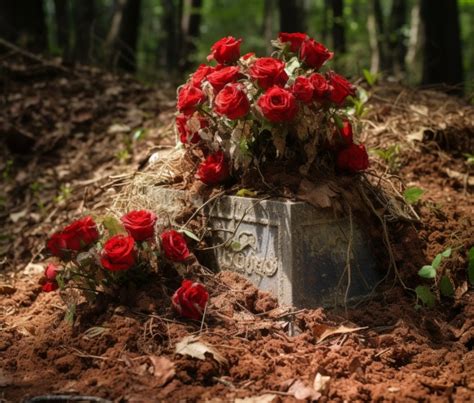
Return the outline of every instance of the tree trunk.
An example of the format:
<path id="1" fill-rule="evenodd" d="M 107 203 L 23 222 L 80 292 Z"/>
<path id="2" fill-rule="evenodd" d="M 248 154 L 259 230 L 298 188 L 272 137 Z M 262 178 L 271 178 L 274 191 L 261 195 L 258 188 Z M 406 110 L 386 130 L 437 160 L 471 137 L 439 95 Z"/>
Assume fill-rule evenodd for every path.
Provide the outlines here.
<path id="1" fill-rule="evenodd" d="M 421 47 L 424 40 L 421 24 L 420 9 L 420 3 L 418 0 L 412 8 L 410 15 L 410 25 L 409 40 L 407 52 L 405 59 L 405 64 L 408 74 L 409 82 L 419 82 L 421 79 L 420 75 L 421 67 Z"/>
<path id="2" fill-rule="evenodd" d="M 423 84 L 437 84 L 442 83 L 450 85 L 457 85 L 458 88 L 453 92 L 462 93 L 462 87 L 458 87 L 463 82 L 463 76 L 462 53 L 460 35 L 459 17 L 457 0 L 421 0 L 420 14 L 424 29 L 423 64 L 423 69 L 422 80 Z"/>
<path id="3" fill-rule="evenodd" d="M 55 15 L 56 31 L 57 43 L 62 53 L 63 60 L 68 61 L 70 56 L 70 31 L 69 8 L 69 0 L 54 0 Z"/>
<path id="4" fill-rule="evenodd" d="M 273 48 L 270 41 L 275 38 L 273 30 L 274 20 L 275 1 L 273 0 L 264 0 L 264 5 L 262 27 L 262 33 L 265 40 L 267 54 L 271 54 Z"/>
<path id="5" fill-rule="evenodd" d="M 329 33 L 329 11 L 331 7 L 331 5 L 330 0 L 324 0 L 322 15 L 322 33 L 321 31 L 322 42 L 327 45 Z"/>
<path id="6" fill-rule="evenodd" d="M 333 18 L 332 34 L 333 36 L 333 46 L 334 50 L 338 53 L 345 53 L 346 51 L 345 30 L 344 26 L 343 5 L 343 0 L 333 0 L 332 4 Z"/>
<path id="7" fill-rule="evenodd" d="M 306 22 L 304 4 L 304 0 L 279 0 L 280 22 L 280 32 L 306 32 Z"/>
<path id="8" fill-rule="evenodd" d="M 376 73 L 380 71 L 385 71 L 391 64 L 388 59 L 388 54 L 386 48 L 386 40 L 382 10 L 381 5 L 379 0 L 370 0 L 369 13 L 367 23 L 369 34 L 369 40 L 371 48 L 371 67 L 370 69 L 372 73 Z"/>
<path id="9" fill-rule="evenodd" d="M 202 0 L 188 0 L 190 4 L 190 13 L 187 17 L 185 26 L 181 29 L 185 33 L 184 40 L 184 45 L 183 47 L 184 51 L 182 57 L 180 68 L 182 72 L 186 71 L 192 66 L 192 62 L 191 57 L 197 49 L 196 45 L 198 40 L 200 36 L 200 30 L 202 17 L 201 16 Z"/>
<path id="10" fill-rule="evenodd" d="M 403 31 L 404 28 L 407 23 L 406 19 L 407 17 L 407 5 L 406 0 L 393 0 L 390 19 L 389 29 L 390 35 L 388 43 L 390 49 L 392 64 L 392 71 L 396 76 L 400 76 L 405 70 L 405 57 L 407 50 L 405 43 L 405 37 Z"/>
<path id="11" fill-rule="evenodd" d="M 173 0 L 162 0 L 163 12 L 162 23 L 164 32 L 166 32 L 165 46 L 166 50 L 165 55 L 165 60 L 166 66 L 170 73 L 178 67 L 179 57 L 179 53 L 177 48 L 178 40 L 178 31 L 177 14 L 177 10 L 174 4 Z"/>
<path id="12" fill-rule="evenodd" d="M 75 27 L 74 28 L 75 35 L 74 54 L 74 60 L 83 63 L 87 63 L 92 60 L 94 23 L 95 15 L 95 0 L 82 0 L 78 1 L 75 1 L 74 18 Z"/>
<path id="13" fill-rule="evenodd" d="M 47 48 L 47 29 L 45 21 L 45 16 L 43 4 L 43 0 L 0 0 L 0 36 L 11 42 L 17 43 L 20 46 L 35 52 L 44 52 Z"/>

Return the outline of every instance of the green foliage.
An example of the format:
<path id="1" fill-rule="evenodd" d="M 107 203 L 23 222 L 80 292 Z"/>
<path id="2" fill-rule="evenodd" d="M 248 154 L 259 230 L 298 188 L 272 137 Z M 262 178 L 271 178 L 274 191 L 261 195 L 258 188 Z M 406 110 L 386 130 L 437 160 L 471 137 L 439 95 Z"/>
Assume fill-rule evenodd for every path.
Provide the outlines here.
<path id="1" fill-rule="evenodd" d="M 65 202 L 69 199 L 72 193 L 72 188 L 68 185 L 61 185 L 59 193 L 55 198 L 54 200 L 56 203 L 60 203 Z"/>
<path id="2" fill-rule="evenodd" d="M 377 81 L 379 77 L 379 74 L 377 73 L 372 73 L 367 69 L 363 69 L 362 71 L 365 79 L 369 86 L 373 86 Z"/>
<path id="3" fill-rule="evenodd" d="M 127 233 L 126 232 L 122 224 L 115 217 L 109 216 L 107 216 L 103 218 L 102 223 L 107 230 L 110 236 L 112 236 L 123 233 Z"/>
<path id="4" fill-rule="evenodd" d="M 256 195 L 256 193 L 255 192 L 248 189 L 242 188 L 244 189 L 240 189 L 236 194 L 236 196 L 241 197 L 255 197 Z"/>
<path id="5" fill-rule="evenodd" d="M 195 240 L 195 241 L 199 242 L 200 240 L 194 233 L 190 231 L 185 229 L 182 229 L 178 232 L 181 232 L 191 239 Z"/>
<path id="6" fill-rule="evenodd" d="M 436 297 L 434 293 L 432 292 L 428 286 L 417 286 L 415 290 L 416 294 L 418 298 L 425 306 L 430 307 L 434 307 L 436 302 Z"/>
<path id="7" fill-rule="evenodd" d="M 400 167 L 399 155 L 400 153 L 400 145 L 396 144 L 389 147 L 382 149 L 371 149 L 371 152 L 378 156 L 380 158 L 387 164 L 391 172 L 397 171 Z"/>
<path id="8" fill-rule="evenodd" d="M 474 285 L 474 247 L 471 247 L 468 253 L 468 278 L 471 285 Z"/>
<path id="9" fill-rule="evenodd" d="M 406 202 L 410 204 L 416 204 L 424 193 L 425 192 L 423 189 L 416 187 L 409 187 L 404 191 L 403 195 Z"/>
<path id="10" fill-rule="evenodd" d="M 466 163 L 469 165 L 474 165 L 474 154 L 466 153 L 463 154 L 463 155 L 466 159 Z"/>
<path id="11" fill-rule="evenodd" d="M 450 297 L 454 295 L 454 289 L 453 285 L 451 281 L 447 275 L 443 275 L 441 279 L 439 285 L 440 294 L 446 297 Z"/>

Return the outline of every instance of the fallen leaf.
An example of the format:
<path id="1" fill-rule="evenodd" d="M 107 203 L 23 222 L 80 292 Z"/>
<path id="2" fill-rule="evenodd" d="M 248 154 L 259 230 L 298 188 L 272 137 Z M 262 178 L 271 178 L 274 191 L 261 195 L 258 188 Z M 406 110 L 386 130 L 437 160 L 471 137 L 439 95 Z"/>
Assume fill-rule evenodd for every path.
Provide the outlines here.
<path id="1" fill-rule="evenodd" d="M 362 327 L 350 328 L 343 325 L 336 327 L 329 326 L 324 324 L 317 324 L 313 326 L 313 336 L 317 339 L 317 343 L 320 343 L 327 338 L 334 335 L 341 334 L 345 334 L 367 329 L 367 327 Z"/>
<path id="2" fill-rule="evenodd" d="M 296 398 L 296 399 L 303 400 L 317 401 L 321 397 L 321 393 L 318 392 L 311 387 L 307 386 L 304 382 L 300 380 L 296 380 L 289 389 L 288 393 Z"/>
<path id="3" fill-rule="evenodd" d="M 15 213 L 12 213 L 9 215 L 10 219 L 13 223 L 17 223 L 20 219 L 25 217 L 28 213 L 28 210 L 26 209 L 23 210 Z"/>
<path id="4" fill-rule="evenodd" d="M 254 396 L 243 398 L 236 398 L 233 403 L 269 403 L 273 402 L 273 400 L 277 398 L 277 396 L 273 394 L 265 394 L 258 396 Z"/>
<path id="5" fill-rule="evenodd" d="M 226 358 L 221 355 L 215 348 L 203 342 L 199 341 L 199 337 L 193 336 L 187 336 L 180 341 L 176 345 L 175 352 L 176 354 L 187 355 L 202 360 L 206 360 L 206 353 L 212 355 L 215 360 L 221 364 L 228 364 Z"/>
<path id="6" fill-rule="evenodd" d="M 331 377 L 329 376 L 325 376 L 321 374 L 318 372 L 315 377 L 313 384 L 313 389 L 318 392 L 322 392 L 328 387 Z"/>
<path id="7" fill-rule="evenodd" d="M 407 140 L 410 142 L 416 142 L 414 141 L 422 142 L 424 138 L 424 134 L 426 129 L 427 128 L 423 127 L 421 128 L 415 132 L 411 133 L 412 134 L 407 135 Z"/>
<path id="8" fill-rule="evenodd" d="M 149 358 L 154 368 L 153 373 L 157 381 L 157 387 L 162 386 L 169 382 L 176 374 L 175 367 L 174 363 L 166 357 L 160 356 L 150 355 Z"/>
<path id="9" fill-rule="evenodd" d="M 303 179 L 300 184 L 297 194 L 297 198 L 301 200 L 305 201 L 318 208 L 329 208 L 332 204 L 331 198 L 337 196 L 337 193 L 333 191 L 330 187 L 328 183 L 315 184 L 306 179 Z"/>
<path id="10" fill-rule="evenodd" d="M 13 286 L 8 284 L 2 283 L 0 285 L 0 295 L 10 295 L 16 292 L 17 289 Z"/>
<path id="11" fill-rule="evenodd" d="M 123 124 L 114 124 L 110 126 L 107 131 L 108 134 L 113 134 L 130 132 L 131 130 L 132 129 L 128 126 Z"/>

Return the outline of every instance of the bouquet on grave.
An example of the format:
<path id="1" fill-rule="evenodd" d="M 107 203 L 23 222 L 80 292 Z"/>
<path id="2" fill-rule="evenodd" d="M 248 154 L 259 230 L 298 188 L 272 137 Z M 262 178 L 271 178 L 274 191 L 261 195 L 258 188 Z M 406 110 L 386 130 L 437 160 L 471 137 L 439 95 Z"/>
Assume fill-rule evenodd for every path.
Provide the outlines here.
<path id="1" fill-rule="evenodd" d="M 184 264 L 193 259 L 185 237 L 186 231 L 182 232 L 168 228 L 162 228 L 157 232 L 157 217 L 153 212 L 145 210 L 135 210 L 121 217 L 120 221 L 112 217 L 102 218 L 102 225 L 98 225 L 90 215 L 75 221 L 50 237 L 47 243 L 47 248 L 53 258 L 46 268 L 41 282 L 43 292 L 51 292 L 59 289 L 68 306 L 70 318 L 74 313 L 78 295 L 82 295 L 90 303 L 94 303 L 99 295 L 105 295 L 117 300 L 123 292 L 128 293 L 130 286 L 135 287 L 146 283 L 152 273 L 157 271 L 161 264 Z M 171 298 L 172 307 L 182 316 L 197 320 L 201 318 L 208 300 L 208 294 L 203 285 L 185 279 Z"/>
<path id="2" fill-rule="evenodd" d="M 354 141 L 353 126 L 344 108 L 348 98 L 355 96 L 355 87 L 346 79 L 333 71 L 323 71 L 325 63 L 333 58 L 333 54 L 323 45 L 303 33 L 280 33 L 278 39 L 271 42 L 275 49 L 271 57 L 256 57 L 254 53 L 240 54 L 241 40 L 230 36 L 221 39 L 212 46 L 207 64 L 201 64 L 185 83 L 178 89 L 177 102 L 176 131 L 181 143 L 188 147 L 202 149 L 203 159 L 197 169 L 196 177 L 209 186 L 225 182 L 230 177 L 272 161 L 296 161 L 300 175 L 311 175 L 315 169 L 324 174 L 339 173 L 354 173 L 365 170 L 368 166 L 368 156 L 364 145 Z"/>

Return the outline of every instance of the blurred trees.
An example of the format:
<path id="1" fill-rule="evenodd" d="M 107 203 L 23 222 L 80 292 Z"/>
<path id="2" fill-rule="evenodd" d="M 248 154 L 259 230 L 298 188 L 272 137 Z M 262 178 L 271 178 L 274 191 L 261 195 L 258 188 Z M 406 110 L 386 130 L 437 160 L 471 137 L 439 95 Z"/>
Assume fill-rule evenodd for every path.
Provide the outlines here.
<path id="1" fill-rule="evenodd" d="M 33 51 L 61 55 L 66 62 L 90 63 L 137 74 L 146 79 L 169 76 L 179 79 L 207 56 L 212 43 L 224 36 L 231 35 L 244 38 L 242 52 L 256 51 L 258 55 L 269 54 L 269 42 L 279 31 L 307 33 L 337 53 L 337 69 L 349 76 L 360 76 L 362 69 L 367 68 L 413 84 L 445 83 L 455 85 L 474 78 L 474 41 L 474 0 L 229 0 L 0 0 L 0 36 L 8 41 Z"/>

